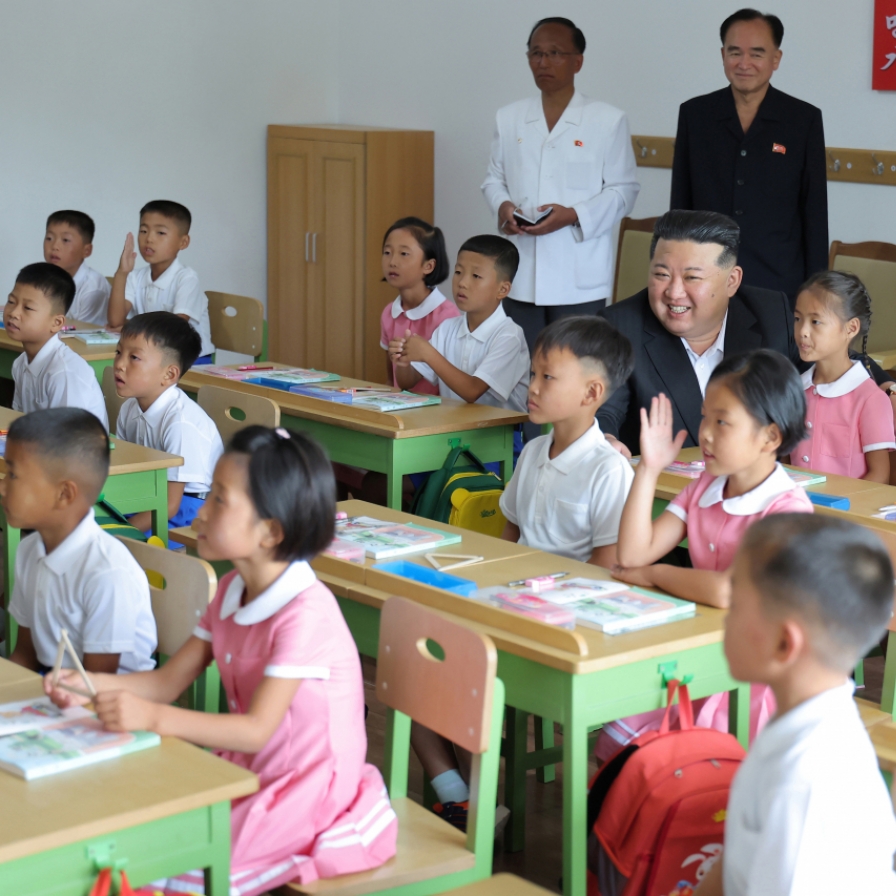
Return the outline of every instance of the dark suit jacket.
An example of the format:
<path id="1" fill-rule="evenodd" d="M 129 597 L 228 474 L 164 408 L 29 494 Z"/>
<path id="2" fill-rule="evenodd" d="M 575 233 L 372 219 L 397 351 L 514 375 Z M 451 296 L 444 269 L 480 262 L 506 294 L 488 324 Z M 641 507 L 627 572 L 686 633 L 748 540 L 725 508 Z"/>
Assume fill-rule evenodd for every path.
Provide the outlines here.
<path id="1" fill-rule="evenodd" d="M 825 148 L 821 110 L 770 87 L 746 136 L 742 130 L 730 87 L 685 102 L 681 104 L 674 156 L 670 207 L 674 209 L 709 210 L 729 215 L 740 225 L 742 241 L 739 263 L 744 268 L 744 280 L 752 285 L 786 292 L 793 302 L 800 284 L 814 272 L 828 268 L 828 222 Z M 775 151 L 775 147 L 783 147 L 787 152 Z"/>

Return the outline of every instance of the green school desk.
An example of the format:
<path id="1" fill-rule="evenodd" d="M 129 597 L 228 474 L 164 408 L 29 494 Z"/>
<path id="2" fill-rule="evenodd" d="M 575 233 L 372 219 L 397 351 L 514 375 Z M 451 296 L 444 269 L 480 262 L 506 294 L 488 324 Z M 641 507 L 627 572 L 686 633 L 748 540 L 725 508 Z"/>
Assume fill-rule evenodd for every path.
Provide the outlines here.
<path id="1" fill-rule="evenodd" d="M 193 396 L 202 385 L 213 385 L 239 392 L 264 395 L 280 405 L 282 425 L 286 428 L 310 433 L 325 447 L 332 461 L 385 473 L 390 507 L 401 508 L 402 475 L 436 470 L 442 466 L 454 439 L 467 446 L 484 462 L 501 461 L 505 480 L 509 480 L 512 467 L 514 426 L 529 419 L 526 414 L 488 406 L 445 399 L 441 404 L 394 413 L 386 413 L 333 403 L 203 373 L 201 367 L 194 367 L 181 380 L 180 387 Z M 334 386 L 368 386 L 377 384 L 345 378 Z"/>
<path id="2" fill-rule="evenodd" d="M 544 625 L 524 617 L 374 570 L 369 563 L 360 565 L 321 556 L 312 565 L 337 597 L 361 654 L 376 656 L 380 608 L 389 596 L 397 594 L 421 602 L 489 634 L 499 650 L 498 674 L 506 686 L 508 711 L 505 801 L 512 812 L 506 836 L 511 849 L 522 849 L 525 817 L 525 775 L 529 769 L 563 761 L 563 877 L 566 896 L 585 896 L 588 731 L 615 718 L 664 706 L 663 675 L 694 675 L 691 691 L 695 698 L 729 690 L 732 701 L 732 730 L 745 744 L 748 729 L 749 687 L 731 679 L 722 650 L 724 612 L 700 606 L 694 618 L 638 632 L 612 637 L 581 626 L 575 632 Z M 464 540 L 444 552 L 490 554 L 485 562 L 453 571 L 484 586 L 559 571 L 596 578 L 607 578 L 609 573 L 597 567 L 528 549 L 521 555 L 519 546 L 358 501 L 346 501 L 338 506 L 345 513 L 421 524 L 460 532 Z M 563 745 L 527 753 L 525 727 L 528 713 L 559 722 L 564 730 Z M 175 530 L 171 538 L 195 547 L 195 534 L 189 530 Z"/>
<path id="3" fill-rule="evenodd" d="M 256 776 L 203 750 L 173 738 L 163 738 L 161 746 L 29 783 L 0 770 L 0 884 L 0 893 L 21 896 L 84 896 L 98 874 L 98 867 L 115 863 L 125 867 L 131 884 L 137 886 L 199 868 L 206 868 L 206 892 L 212 896 L 227 896 L 229 889 L 230 847 L 230 801 L 258 790 Z M 0 685 L 0 703 L 42 695 L 40 677 L 32 673 L 28 685 Z M 7 662 L 0 659 L 0 681 L 4 680 Z"/>
<path id="4" fill-rule="evenodd" d="M 102 384 L 103 370 L 114 362 L 115 352 L 115 346 L 103 345 L 88 345 L 73 334 L 62 334 L 65 344 L 82 357 L 93 369 L 99 383 Z M 15 360 L 23 351 L 22 344 L 9 336 L 4 328 L 0 327 L 0 378 L 12 380 L 12 365 Z M 67 322 L 67 326 L 75 326 L 79 329 L 97 329 L 97 325 L 72 320 Z"/>

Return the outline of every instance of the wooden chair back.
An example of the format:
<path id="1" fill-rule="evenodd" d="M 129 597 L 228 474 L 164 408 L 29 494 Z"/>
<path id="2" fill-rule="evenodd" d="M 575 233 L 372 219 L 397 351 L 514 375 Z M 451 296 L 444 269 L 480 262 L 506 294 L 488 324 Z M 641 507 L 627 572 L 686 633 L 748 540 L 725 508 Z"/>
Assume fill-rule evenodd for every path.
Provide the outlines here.
<path id="1" fill-rule="evenodd" d="M 110 287 L 113 285 L 114 277 L 115 276 L 106 276 L 106 278 L 108 282 Z"/>
<path id="2" fill-rule="evenodd" d="M 872 321 L 868 341 L 869 352 L 888 351 L 896 349 L 896 245 L 884 242 L 871 241 L 847 245 L 835 239 L 830 246 L 829 269 L 853 273 L 862 280 L 869 292 L 872 302 Z"/>
<path id="3" fill-rule="evenodd" d="M 213 420 L 226 446 L 236 432 L 250 425 L 260 425 L 272 428 L 280 425 L 280 408 L 275 402 L 265 396 L 243 393 L 212 385 L 204 385 L 199 388 L 197 395 L 198 404 Z"/>
<path id="4" fill-rule="evenodd" d="M 211 338 L 216 348 L 248 355 L 257 358 L 262 355 L 264 347 L 264 307 L 261 301 L 254 298 L 213 291 L 207 291 Z"/>
<path id="5" fill-rule="evenodd" d="M 118 396 L 115 383 L 113 366 L 109 365 L 103 369 L 101 388 L 103 395 L 109 423 L 110 432 L 114 433 L 116 429 L 118 417 L 121 407 L 126 400 Z"/>
<path id="6" fill-rule="evenodd" d="M 646 287 L 650 256 L 650 246 L 657 217 L 638 219 L 624 217 L 620 223 L 612 301 L 617 302 L 639 292 Z"/>
<path id="7" fill-rule="evenodd" d="M 146 574 L 149 581 L 153 614 L 157 624 L 159 652 L 170 657 L 189 639 L 198 621 L 213 598 L 217 587 L 217 578 L 211 566 L 202 559 L 151 545 L 132 539 L 120 537 L 120 541 L 126 546 Z"/>

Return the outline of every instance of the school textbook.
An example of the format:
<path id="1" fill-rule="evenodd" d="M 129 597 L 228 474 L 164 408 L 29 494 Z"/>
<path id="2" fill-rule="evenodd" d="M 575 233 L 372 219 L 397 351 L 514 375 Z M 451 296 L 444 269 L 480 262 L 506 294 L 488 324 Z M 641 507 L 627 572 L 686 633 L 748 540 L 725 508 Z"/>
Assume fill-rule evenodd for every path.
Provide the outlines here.
<path id="1" fill-rule="evenodd" d="M 702 459 L 692 461 L 675 461 L 664 469 L 664 472 L 692 479 L 698 478 L 705 470 L 705 463 Z M 786 466 L 785 470 L 793 482 L 802 487 L 806 487 L 825 482 L 827 477 L 823 474 Z M 632 465 L 636 466 L 640 460 L 639 456 L 631 459 Z"/>
<path id="2" fill-rule="evenodd" d="M 289 391 L 294 385 L 304 385 L 309 383 L 328 382 L 334 382 L 340 380 L 339 375 L 313 369 L 297 368 L 268 370 L 260 374 L 256 371 L 254 376 L 249 377 L 243 382 Z"/>
<path id="3" fill-rule="evenodd" d="M 461 542 L 460 535 L 427 528 L 413 524 L 396 524 L 368 517 L 360 516 L 336 521 L 336 535 L 340 540 L 363 546 L 368 555 L 376 560 L 432 550 Z"/>
<path id="4" fill-rule="evenodd" d="M 80 707 L 60 710 L 47 697 L 34 700 L 0 705 L 0 768 L 26 780 L 32 780 L 103 761 L 158 745 L 161 737 L 151 732 L 111 732 L 104 729 L 102 723 L 91 713 Z"/>
<path id="5" fill-rule="evenodd" d="M 441 399 L 437 396 L 405 392 L 397 393 L 367 394 L 354 395 L 353 406 L 388 412 L 441 404 Z"/>
<path id="6" fill-rule="evenodd" d="M 117 345 L 120 339 L 120 334 L 110 332 L 102 330 L 94 331 L 69 332 L 61 334 L 64 336 L 73 336 L 79 340 L 89 345 Z"/>

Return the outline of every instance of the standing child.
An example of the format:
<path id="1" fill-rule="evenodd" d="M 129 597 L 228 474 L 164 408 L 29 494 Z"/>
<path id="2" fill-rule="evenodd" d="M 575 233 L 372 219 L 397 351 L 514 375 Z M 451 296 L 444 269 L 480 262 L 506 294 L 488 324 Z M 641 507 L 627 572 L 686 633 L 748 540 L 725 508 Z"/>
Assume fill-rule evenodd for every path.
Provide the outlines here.
<path id="1" fill-rule="evenodd" d="M 823 271 L 812 276 L 801 288 L 796 303 L 794 333 L 802 360 L 813 364 L 802 376 L 807 402 L 807 437 L 794 448 L 791 459 L 794 466 L 888 484 L 890 473 L 889 452 L 895 449 L 893 409 L 886 393 L 879 389 L 861 360 L 851 360 L 848 347 L 857 338 L 862 338 L 862 356 L 867 363 L 866 349 L 871 317 L 871 299 L 860 279 L 852 274 L 835 271 Z"/>
<path id="2" fill-rule="evenodd" d="M 613 574 L 631 584 L 662 589 L 673 595 L 726 609 L 729 599 L 728 570 L 747 528 L 754 521 L 773 513 L 814 511 L 809 499 L 778 461 L 805 435 L 805 401 L 798 372 L 787 358 L 772 350 L 764 349 L 724 359 L 712 373 L 706 388 L 699 439 L 706 466 L 705 472 L 681 492 L 655 521 L 651 516 L 658 475 L 677 457 L 687 433 L 681 431 L 673 440 L 671 404 L 664 394 L 652 400 L 651 411 L 641 410 L 641 459 L 622 515 L 617 551 L 621 567 Z M 626 718 L 603 727 L 597 755 L 604 760 L 638 734 L 659 726 L 663 711 Z M 728 731 L 728 696 L 725 692 L 695 703 L 698 725 Z M 750 729 L 753 737 L 775 710 L 769 688 L 757 686 L 752 691 Z M 657 563 L 686 537 L 693 569 Z"/>
<path id="3" fill-rule="evenodd" d="M 817 894 L 870 894 L 892 896 L 896 891 L 893 867 L 896 833 L 893 808 L 853 696 L 852 668 L 885 631 L 893 608 L 893 568 L 878 537 L 862 527 L 829 517 L 782 514 L 755 523 L 748 531 L 734 563 L 730 611 L 726 619 L 725 652 L 733 677 L 772 687 L 778 712 L 758 738 L 734 778 L 727 807 L 724 850 L 696 891 L 700 896 L 813 896 Z"/>
<path id="4" fill-rule="evenodd" d="M 324 450 L 305 435 L 255 426 L 240 431 L 216 466 L 212 494 L 198 516 L 198 551 L 205 560 L 230 560 L 236 569 L 221 580 L 216 596 L 185 646 L 159 670 L 122 677 L 91 676 L 98 693 L 95 703 L 98 716 L 110 730 L 150 730 L 207 747 L 260 777 L 260 791 L 234 803 L 232 811 L 231 895 L 253 896 L 293 880 L 304 882 L 377 867 L 395 854 L 397 822 L 378 770 L 365 763 L 366 741 L 362 674 L 357 650 L 334 596 L 316 578 L 308 562 L 329 544 L 334 534 L 335 484 Z M 228 700 L 229 713 L 211 715 L 170 705 L 215 659 Z M 68 692 L 55 690 L 52 698 L 63 706 L 71 700 Z M 185 876 L 201 892 L 202 873 Z"/>
<path id="5" fill-rule="evenodd" d="M 387 230 L 383 244 L 382 264 L 384 279 L 400 293 L 395 300 L 384 308 L 381 318 L 381 346 L 387 353 L 388 382 L 397 387 L 393 363 L 388 354 L 389 343 L 396 337 L 404 337 L 409 331 L 428 341 L 439 324 L 448 319 L 459 316 L 459 310 L 436 286 L 446 279 L 450 269 L 442 231 L 416 217 L 406 217 L 397 221 Z M 424 379 L 411 388 L 414 392 L 437 395 L 438 387 Z"/>

